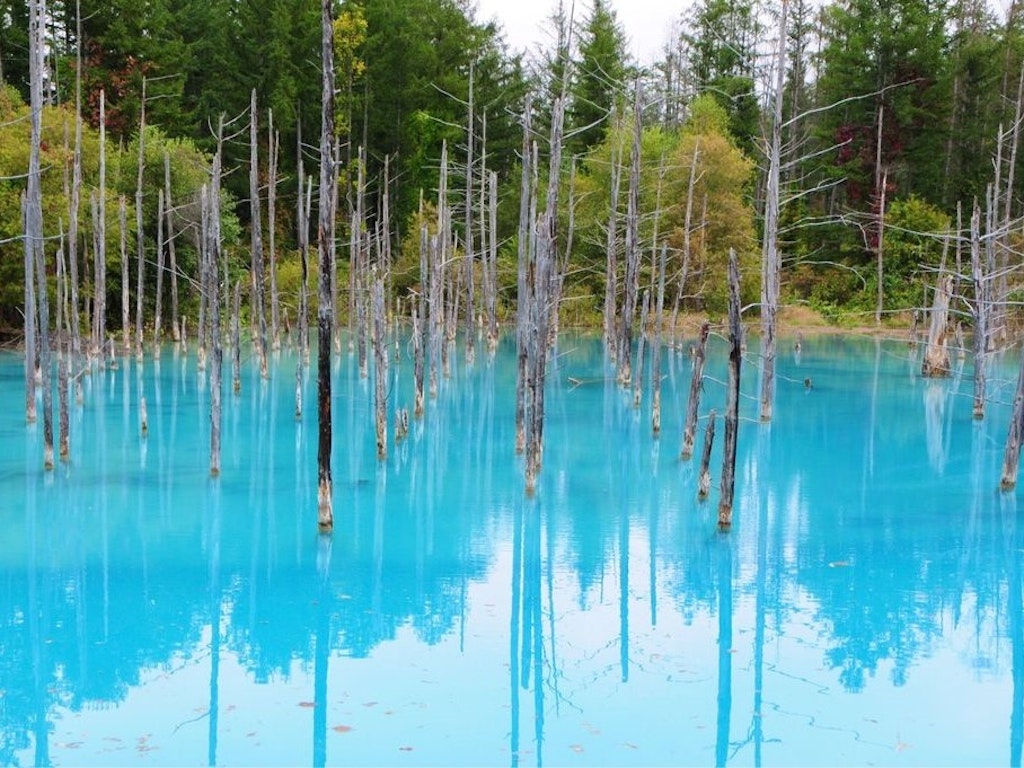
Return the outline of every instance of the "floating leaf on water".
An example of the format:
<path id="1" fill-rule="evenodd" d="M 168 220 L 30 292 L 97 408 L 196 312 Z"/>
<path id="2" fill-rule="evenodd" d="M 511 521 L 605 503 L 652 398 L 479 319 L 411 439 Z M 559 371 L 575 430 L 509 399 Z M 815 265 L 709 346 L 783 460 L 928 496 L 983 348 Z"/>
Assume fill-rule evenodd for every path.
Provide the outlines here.
<path id="1" fill-rule="evenodd" d="M 848 561 L 833 561 L 828 564 L 830 568 L 848 567 L 852 564 Z"/>
<path id="2" fill-rule="evenodd" d="M 629 742 L 625 742 L 624 741 L 623 746 L 629 749 L 635 750 L 638 749 L 638 746 Z"/>
<path id="3" fill-rule="evenodd" d="M 399 746 L 399 751 L 409 752 L 413 751 L 413 747 L 411 746 L 401 746 L 400 748 Z"/>
<path id="4" fill-rule="evenodd" d="M 377 705 L 379 703 L 376 701 L 368 701 L 370 702 L 366 702 L 362 705 L 365 707 L 372 707 Z"/>
<path id="5" fill-rule="evenodd" d="M 298 703 L 298 707 L 307 708 L 311 708 L 315 707 L 315 703 L 311 701 L 302 701 Z"/>
<path id="6" fill-rule="evenodd" d="M 340 725 L 333 726 L 332 730 L 339 733 L 346 733 L 352 731 L 353 729 L 352 727 L 344 724 L 338 724 Z"/>

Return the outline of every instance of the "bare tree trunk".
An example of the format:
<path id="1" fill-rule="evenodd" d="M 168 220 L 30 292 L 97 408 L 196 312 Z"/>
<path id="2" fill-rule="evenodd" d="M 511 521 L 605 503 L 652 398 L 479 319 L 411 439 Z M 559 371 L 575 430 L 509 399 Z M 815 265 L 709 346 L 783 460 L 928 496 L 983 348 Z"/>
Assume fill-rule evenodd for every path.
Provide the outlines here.
<path id="1" fill-rule="evenodd" d="M 350 257 L 350 313 L 349 324 L 352 334 L 355 336 L 360 376 L 365 378 L 368 374 L 367 351 L 366 290 L 365 280 L 367 267 L 365 221 L 365 148 L 360 146 L 358 177 L 357 181 L 355 219 L 351 222 Z"/>
<path id="2" fill-rule="evenodd" d="M 269 271 L 271 299 L 271 326 L 272 348 L 276 351 L 281 349 L 280 329 L 281 319 L 277 277 L 276 228 L 276 191 L 278 176 L 279 135 L 275 133 L 272 110 L 268 110 L 268 133 L 269 137 L 268 158 L 269 167 L 268 174 L 268 227 Z"/>
<path id="3" fill-rule="evenodd" d="M 638 81 L 635 89 L 633 123 L 634 127 L 630 166 L 630 172 L 625 241 L 625 254 L 626 258 L 624 296 L 618 358 L 618 378 L 621 385 L 625 387 L 629 386 L 632 376 L 632 365 L 631 360 L 633 336 L 633 324 L 635 319 L 640 263 L 639 224 L 640 213 L 641 153 L 642 128 L 641 123 L 641 89 Z"/>
<path id="4" fill-rule="evenodd" d="M 95 237 L 94 256 L 95 260 L 94 277 L 95 287 L 94 306 L 93 349 L 101 367 L 104 365 L 104 350 L 106 330 L 106 174 L 105 133 L 105 93 L 101 89 L 100 94 L 99 119 L 99 190 L 96 198 L 97 202 L 94 218 L 94 233 Z"/>
<path id="5" fill-rule="evenodd" d="M 474 319 L 475 311 L 475 280 L 474 276 L 475 264 L 473 222 L 473 200 L 474 128 L 475 124 L 474 109 L 474 64 L 470 62 L 469 81 L 467 125 L 467 157 L 466 161 L 464 209 L 465 213 L 465 234 L 464 239 L 466 282 L 466 362 L 471 365 L 474 361 L 475 351 Z"/>
<path id="6" fill-rule="evenodd" d="M 651 377 L 652 381 L 652 432 L 655 439 L 660 435 L 661 427 L 661 366 L 664 302 L 667 253 L 667 243 L 662 243 L 658 260 L 658 276 L 655 318 L 655 331 L 652 349 Z"/>
<path id="7" fill-rule="evenodd" d="M 253 332 L 261 377 L 265 379 L 269 377 L 267 358 L 267 335 L 265 305 L 264 261 L 259 181 L 258 148 L 258 118 L 256 98 L 256 90 L 252 89 L 250 101 L 250 152 L 249 175 L 251 252 L 252 268 L 252 318 Z"/>
<path id="8" fill-rule="evenodd" d="M 221 474 L 221 420 L 223 353 L 220 323 L 221 317 L 220 290 L 220 261 L 221 241 L 220 218 L 220 193 L 222 162 L 223 118 L 218 126 L 217 149 L 213 163 L 212 181 L 208 191 L 207 212 L 208 227 L 207 232 L 206 263 L 209 322 L 209 333 L 211 353 L 210 368 L 210 396 L 211 440 L 210 473 L 215 477 Z"/>
<path id="9" fill-rule="evenodd" d="M 181 332 L 178 325 L 179 311 L 178 276 L 175 239 L 176 235 L 174 225 L 174 211 L 171 192 L 170 158 L 169 153 L 165 151 L 164 156 L 164 200 L 166 213 L 167 243 L 171 284 L 171 310 L 172 338 L 175 343 L 181 342 Z"/>
<path id="10" fill-rule="evenodd" d="M 521 455 L 526 449 L 526 390 L 528 374 L 527 366 L 528 318 L 529 266 L 534 248 L 533 223 L 536 217 L 536 146 L 530 141 L 531 121 L 530 111 L 533 105 L 528 101 L 524 110 L 522 167 L 517 276 L 517 371 L 515 452 Z"/>
<path id="11" fill-rule="evenodd" d="M 137 182 L 135 197 L 135 208 L 137 259 L 136 307 L 135 352 L 138 359 L 142 359 L 144 342 L 143 331 L 143 309 L 145 248 L 143 218 L 143 187 L 145 163 L 144 147 L 145 143 L 145 119 L 146 77 L 142 79 L 142 96 L 140 104 L 140 119 L 138 149 Z"/>
<path id="12" fill-rule="evenodd" d="M 497 220 L 498 198 L 498 178 L 496 172 L 491 171 L 489 175 L 489 214 L 490 218 L 489 233 L 489 250 L 487 262 L 488 280 L 487 312 L 488 322 L 488 347 L 492 354 L 496 352 L 499 336 L 497 316 L 497 263 L 498 243 Z"/>
<path id="13" fill-rule="evenodd" d="M 414 350 L 414 409 L 413 414 L 415 419 L 422 418 L 424 411 L 424 386 L 425 364 L 424 336 L 425 306 L 423 298 L 413 293 L 412 302 L 412 338 Z M 425 225 L 421 233 L 421 250 L 427 247 L 426 241 L 427 235 Z"/>
<path id="14" fill-rule="evenodd" d="M 947 343 L 948 333 L 948 314 L 952 289 L 952 275 L 941 275 L 937 282 L 932 310 L 931 310 L 928 340 L 922 364 L 922 377 L 944 377 L 949 375 L 951 370 L 950 356 Z"/>
<path id="15" fill-rule="evenodd" d="M 706 320 L 701 326 L 695 350 L 693 364 L 687 410 L 684 427 L 682 447 L 680 457 L 685 460 L 690 459 L 693 454 L 700 397 L 703 386 L 703 376 L 706 354 L 706 348 L 709 331 L 709 324 Z"/>
<path id="16" fill-rule="evenodd" d="M 644 375 L 643 370 L 647 323 L 649 318 L 650 304 L 650 292 L 645 289 L 643 295 L 641 306 L 640 325 L 633 386 L 634 392 L 634 408 L 639 408 L 641 404 Z"/>
<path id="17" fill-rule="evenodd" d="M 618 144 L 613 142 L 611 161 L 611 195 L 606 240 L 606 279 L 604 303 L 604 333 L 606 347 L 612 354 L 616 354 L 618 341 L 616 312 L 618 297 L 618 270 L 617 259 L 618 237 L 618 199 L 622 167 L 618 155 Z"/>
<path id="18" fill-rule="evenodd" d="M 705 432 L 698 478 L 698 499 L 705 500 L 709 496 L 711 482 L 710 471 L 710 463 L 714 440 L 717 414 L 715 410 L 711 410 L 709 414 Z"/>
<path id="19" fill-rule="evenodd" d="M 1020 446 L 1022 435 L 1024 435 L 1024 354 L 1022 354 L 1017 383 L 1004 451 L 1004 458 L 1000 486 L 1003 491 L 1009 491 L 1015 487 L 1018 475 Z"/>
<path id="20" fill-rule="evenodd" d="M 79 313 L 79 267 L 78 254 L 79 220 L 81 204 L 82 172 L 82 143 L 83 123 L 81 111 L 81 80 L 82 68 L 81 45 L 82 40 L 80 2 L 76 0 L 75 7 L 76 35 L 75 68 L 75 139 L 72 164 L 72 179 L 69 200 L 69 210 L 68 249 L 67 253 L 70 279 L 70 308 L 67 314 L 70 320 L 71 346 L 71 365 L 78 367 L 81 355 L 81 333 Z"/>
<path id="21" fill-rule="evenodd" d="M 158 204 L 157 227 L 156 292 L 154 314 L 154 356 L 159 358 L 160 350 L 162 322 L 163 286 L 165 266 L 164 253 L 164 194 L 162 188 L 158 192 Z"/>
<path id="22" fill-rule="evenodd" d="M 879 206 L 877 217 L 876 270 L 877 289 L 875 317 L 876 326 L 881 324 L 881 318 L 884 308 L 884 230 L 886 203 L 886 193 L 888 169 L 882 169 L 882 137 L 884 113 L 884 107 L 879 105 L 876 157 L 876 193 L 878 194 Z"/>
<path id="23" fill-rule="evenodd" d="M 375 367 L 375 418 L 377 455 L 379 460 L 385 460 L 387 456 L 387 394 L 388 360 L 384 290 L 384 272 L 376 268 L 372 277 L 372 318 L 373 326 L 372 339 Z"/>
<path id="24" fill-rule="evenodd" d="M 58 383 L 58 454 L 61 462 L 68 462 L 70 455 L 70 426 L 68 402 L 69 374 L 69 358 L 73 354 L 68 302 L 68 281 L 63 246 L 58 248 L 56 269 L 57 287 L 56 337 Z M 60 242 L 64 242 L 63 231 Z"/>
<path id="25" fill-rule="evenodd" d="M 974 323 L 973 340 L 974 377 L 973 400 L 973 419 L 983 419 L 985 414 L 986 400 L 986 370 L 988 323 L 988 280 L 986 276 L 981 251 L 980 210 L 975 202 L 971 220 L 971 253 L 972 277 L 974 292 L 973 319 Z"/>
<path id="26" fill-rule="evenodd" d="M 132 347 L 130 313 L 130 269 L 127 251 L 127 220 L 126 201 L 123 195 L 119 197 L 118 217 L 121 270 L 122 335 L 123 352 L 126 357 L 130 355 Z"/>
<path id="27" fill-rule="evenodd" d="M 241 391 L 241 339 L 240 318 L 241 296 L 241 284 L 239 280 L 235 284 L 232 317 L 232 355 L 233 391 L 237 396 Z"/>
<path id="28" fill-rule="evenodd" d="M 332 458 L 331 352 L 334 329 L 334 312 L 331 303 L 333 275 L 331 269 L 331 249 L 334 233 L 334 212 L 330 203 L 336 183 L 336 175 L 333 160 L 334 115 L 333 0 L 321 0 L 321 40 L 322 82 L 318 243 L 319 264 L 318 287 L 318 497 L 318 528 L 323 533 L 331 532 L 333 528 L 333 488 L 331 462 Z M 360 222 L 354 222 L 352 226 L 360 226 Z"/>
<path id="29" fill-rule="evenodd" d="M 775 388 L 776 324 L 780 293 L 781 256 L 779 251 L 778 236 L 780 208 L 780 174 L 782 145 L 782 127 L 786 65 L 787 20 L 788 0 L 782 0 L 780 13 L 778 47 L 775 64 L 776 70 L 776 91 L 774 95 L 774 110 L 771 129 L 762 258 L 761 313 L 762 324 L 761 397 L 760 417 L 763 422 L 772 419 Z"/>
<path id="30" fill-rule="evenodd" d="M 25 193 L 22 197 L 22 215 L 24 230 L 24 306 L 25 328 L 24 332 L 25 362 L 26 422 L 30 424 L 37 422 L 36 385 L 36 373 L 38 365 L 38 342 L 36 329 L 37 317 L 35 290 L 35 250 L 39 246 L 35 240 L 39 236 L 32 233 L 35 227 L 33 222 L 34 212 L 30 212 L 29 195 Z M 30 171 L 29 183 L 31 186 L 33 175 Z M 34 175 L 38 185 L 38 169 Z M 30 155 L 30 168 L 32 163 Z"/>
<path id="31" fill-rule="evenodd" d="M 685 286 L 688 278 L 689 266 L 691 258 L 692 228 L 692 220 L 694 196 L 698 176 L 697 171 L 699 156 L 699 137 L 696 137 L 691 161 L 683 229 L 683 260 L 678 280 L 671 321 L 673 335 L 676 331 L 678 313 L 681 302 L 685 294 Z"/>
<path id="32" fill-rule="evenodd" d="M 729 270 L 730 302 L 729 310 L 730 332 L 729 379 L 727 395 L 723 452 L 723 465 L 719 509 L 719 528 L 726 531 L 731 527 L 737 447 L 738 417 L 740 386 L 742 333 L 738 261 L 735 249 L 730 249 Z"/>

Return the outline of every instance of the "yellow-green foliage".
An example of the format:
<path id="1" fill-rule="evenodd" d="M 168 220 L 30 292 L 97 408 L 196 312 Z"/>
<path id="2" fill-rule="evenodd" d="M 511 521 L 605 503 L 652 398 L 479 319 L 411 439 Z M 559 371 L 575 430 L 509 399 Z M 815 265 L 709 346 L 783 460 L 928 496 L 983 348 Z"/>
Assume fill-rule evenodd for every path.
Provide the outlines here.
<path id="1" fill-rule="evenodd" d="M 13 310 L 23 302 L 23 255 L 21 199 L 26 183 L 30 145 L 29 109 L 12 88 L 0 88 L 0 309 L 0 324 L 21 326 L 20 315 Z M 189 141 L 167 139 L 156 127 L 146 129 L 143 197 L 147 258 L 154 260 L 158 190 L 164 187 L 164 152 L 170 155 L 172 188 L 177 217 L 179 265 L 186 274 L 194 274 L 195 259 L 190 245 L 194 238 L 187 230 L 198 225 L 198 190 L 209 178 L 210 160 Z M 47 243 L 45 251 L 52 276 L 60 232 L 68 233 L 70 217 L 70 195 L 76 120 L 72 108 L 47 106 L 42 113 L 41 159 L 44 233 Z M 126 198 L 129 253 L 135 254 L 135 201 L 138 137 L 126 148 L 108 140 L 106 148 L 106 247 L 109 288 L 114 299 L 119 292 L 120 266 L 118 199 L 122 194 Z M 78 259 L 93 258 L 94 238 L 91 201 L 99 192 L 100 139 L 98 131 L 86 125 L 82 130 L 82 188 L 78 214 L 79 232 Z M 222 198 L 222 232 L 227 245 L 237 240 L 239 229 L 229 196 Z M 92 285 L 82 284 L 83 298 L 92 296 Z M 187 303 L 189 288 L 185 288 L 183 302 Z"/>
<path id="2" fill-rule="evenodd" d="M 727 117 L 713 99 L 700 97 L 691 104 L 691 118 L 679 133 L 669 133 L 659 127 L 645 128 L 641 136 L 640 237 L 645 272 L 640 280 L 649 282 L 655 233 L 669 244 L 668 278 L 680 274 L 684 259 L 686 205 L 692 167 L 696 162 L 686 292 L 692 305 L 714 312 L 724 311 L 727 300 L 727 262 L 730 248 L 735 248 L 741 259 L 744 301 L 754 300 L 759 282 L 758 252 L 755 238 L 754 215 L 749 199 L 754 166 L 727 135 Z M 620 266 L 628 193 L 632 127 L 629 119 L 617 122 L 605 140 L 585 158 L 577 185 L 577 243 L 573 267 L 594 293 L 603 295 L 613 153 L 622 166 L 618 205 Z"/>

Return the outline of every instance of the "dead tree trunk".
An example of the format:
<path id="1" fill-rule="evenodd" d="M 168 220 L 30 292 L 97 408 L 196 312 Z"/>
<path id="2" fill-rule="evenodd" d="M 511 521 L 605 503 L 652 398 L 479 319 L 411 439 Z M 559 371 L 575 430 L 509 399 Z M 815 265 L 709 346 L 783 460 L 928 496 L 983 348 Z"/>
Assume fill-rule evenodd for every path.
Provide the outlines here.
<path id="1" fill-rule="evenodd" d="M 281 349 L 280 328 L 281 323 L 280 302 L 277 280 L 276 225 L 276 192 L 278 171 L 279 135 L 275 133 L 272 110 L 268 110 L 268 201 L 268 252 L 271 301 L 271 326 L 272 348 L 276 351 Z"/>
<path id="2" fill-rule="evenodd" d="M 530 140 L 531 123 L 530 118 L 531 105 L 529 100 L 524 111 L 522 170 L 517 273 L 517 371 L 515 452 L 519 454 L 525 453 L 527 440 L 526 436 L 528 360 L 528 323 L 527 306 L 529 287 L 529 266 L 534 248 L 533 222 L 536 216 L 536 146 Z"/>
<path id="3" fill-rule="evenodd" d="M 684 427 L 682 448 L 680 455 L 681 459 L 687 460 L 692 458 L 698 417 L 700 396 L 703 388 L 703 376 L 706 354 L 706 348 L 709 331 L 709 324 L 706 320 L 701 326 L 694 354 L 693 364 L 687 410 Z"/>
<path id="4" fill-rule="evenodd" d="M 417 294 L 413 294 L 412 301 L 412 337 L 414 352 L 414 408 L 413 415 L 416 420 L 422 418 L 424 411 L 425 350 L 424 343 L 425 304 L 423 298 Z M 427 247 L 426 240 L 426 227 L 424 226 L 421 235 L 421 250 Z"/>
<path id="5" fill-rule="evenodd" d="M 237 396 L 241 391 L 241 323 L 240 319 L 241 299 L 241 284 L 239 280 L 235 285 L 233 301 L 232 322 L 232 367 L 233 391 Z"/>
<path id="6" fill-rule="evenodd" d="M 635 89 L 633 123 L 634 127 L 631 154 L 625 242 L 625 274 L 624 295 L 618 356 L 618 380 L 622 386 L 628 387 L 632 377 L 632 364 L 631 360 L 633 337 L 633 324 L 635 319 L 637 295 L 639 284 L 640 248 L 639 236 L 641 165 L 641 142 L 642 138 L 641 115 L 641 89 L 638 81 Z"/>
<path id="7" fill-rule="evenodd" d="M 56 336 L 58 383 L 58 454 L 61 462 L 68 462 L 70 455 L 70 425 L 68 401 L 69 397 L 69 360 L 73 355 L 73 334 L 70 325 L 68 301 L 68 281 L 63 246 L 58 248 L 56 270 L 57 288 Z M 61 232 L 61 244 L 65 240 Z"/>
<path id="8" fill-rule="evenodd" d="M 269 376 L 267 357 L 267 335 L 265 305 L 264 262 L 259 181 L 258 148 L 258 118 L 256 98 L 256 90 L 252 89 L 250 101 L 250 128 L 249 135 L 250 143 L 249 186 L 251 219 L 250 224 L 251 246 L 252 280 L 251 284 L 253 333 L 261 377 L 265 379 Z"/>
<path id="9" fill-rule="evenodd" d="M 67 243 L 67 252 L 70 282 L 70 306 L 65 316 L 70 320 L 71 348 L 69 364 L 77 368 L 80 364 L 81 350 L 81 332 L 79 312 L 79 265 L 78 246 L 82 180 L 82 137 L 83 133 L 82 104 L 82 82 L 81 23 L 80 2 L 76 2 L 75 99 L 75 135 L 72 164 L 72 176 L 69 200 L 69 223 Z"/>
<path id="10" fill-rule="evenodd" d="M 646 331 L 650 308 L 650 292 L 645 289 L 641 304 L 640 325 L 633 386 L 634 392 L 634 408 L 641 408 L 644 373 L 643 369 L 646 337 Z"/>
<path id="11" fill-rule="evenodd" d="M 710 469 L 710 463 L 715 434 L 717 413 L 712 409 L 709 414 L 705 432 L 698 478 L 698 499 L 703 500 L 709 496 L 711 482 Z"/>
<path id="12" fill-rule="evenodd" d="M 618 268 L 617 259 L 618 237 L 618 200 L 621 175 L 621 164 L 618 158 L 618 142 L 612 144 L 611 167 L 611 194 L 606 239 L 606 278 L 603 319 L 605 342 L 607 348 L 613 356 L 616 351 L 618 337 L 616 312 L 618 297 Z"/>
<path id="13" fill-rule="evenodd" d="M 95 261 L 94 274 L 93 354 L 98 360 L 101 368 L 104 364 L 104 350 L 106 330 L 106 170 L 105 141 L 105 95 L 102 89 L 100 93 L 99 118 L 99 185 L 94 212 L 94 257 Z"/>
<path id="14" fill-rule="evenodd" d="M 387 393 L 388 361 L 386 315 L 384 295 L 384 271 L 375 269 L 372 278 L 372 343 L 375 367 L 375 420 L 377 456 L 382 462 L 387 456 Z"/>
<path id="15" fill-rule="evenodd" d="M 1021 361 L 1005 447 L 1003 465 L 1000 486 L 1003 491 L 1012 490 L 1016 484 L 1019 466 L 1020 443 L 1024 432 L 1024 352 Z"/>
<path id="16" fill-rule="evenodd" d="M 176 236 L 174 224 L 174 211 L 171 193 L 170 154 L 165 150 L 164 157 L 164 202 L 166 214 L 167 242 L 167 251 L 170 275 L 172 340 L 176 343 L 180 342 L 182 335 L 178 325 L 179 319 L 179 308 L 178 275 L 175 240 Z"/>
<path id="17" fill-rule="evenodd" d="M 466 337 L 466 363 L 472 364 L 475 357 L 474 317 L 475 313 L 475 281 L 474 277 L 475 265 L 473 222 L 473 202 L 474 128 L 475 124 L 473 83 L 474 79 L 474 67 L 471 61 L 469 73 L 468 108 L 467 121 L 467 148 L 464 205 L 465 226 L 464 239 L 466 286 L 466 323 L 465 327 Z"/>
<path id="18" fill-rule="evenodd" d="M 163 234 L 164 230 L 164 195 L 161 188 L 158 192 L 158 204 L 157 227 L 156 289 L 154 313 L 154 356 L 159 358 L 162 326 L 162 314 L 164 275 L 165 268 Z"/>
<path id="19" fill-rule="evenodd" d="M 730 249 L 729 272 L 730 304 L 729 308 L 730 338 L 729 373 L 726 407 L 723 452 L 723 464 L 719 508 L 719 528 L 726 531 L 731 527 L 737 447 L 738 417 L 742 352 L 742 332 L 738 260 L 735 250 Z"/>
<path id="20" fill-rule="evenodd" d="M 32 220 L 35 214 L 31 212 L 28 200 L 29 194 L 22 196 L 22 216 L 24 228 L 24 326 L 25 364 L 26 422 L 30 424 L 37 422 L 36 385 L 36 372 L 38 365 L 38 343 L 36 330 L 37 314 L 35 303 L 35 262 L 36 236 L 33 232 L 35 226 Z M 34 177 L 30 171 L 29 178 Z M 36 175 L 38 184 L 38 171 Z"/>
<path id="21" fill-rule="evenodd" d="M 970 253 L 971 257 L 972 279 L 974 290 L 973 316 L 974 326 L 972 343 L 973 347 L 974 384 L 973 391 L 973 419 L 984 419 L 986 403 L 986 369 L 989 303 L 988 298 L 988 284 L 982 259 L 982 249 L 980 227 L 980 210 L 975 202 L 971 220 L 971 244 Z"/>
<path id="22" fill-rule="evenodd" d="M 207 270 L 208 280 L 208 291 L 209 334 L 211 354 L 210 363 L 211 443 L 210 472 L 213 477 L 219 476 L 221 469 L 221 424 L 223 353 L 220 323 L 221 317 L 220 290 L 220 262 L 221 240 L 220 217 L 220 191 L 222 167 L 223 118 L 218 128 L 217 149 L 213 163 L 212 182 L 209 189 L 207 206 L 208 214 Z"/>
<path id="23" fill-rule="evenodd" d="M 135 198 L 135 207 L 137 262 L 135 345 L 136 358 L 142 359 L 143 351 L 143 309 L 145 248 L 143 218 L 143 187 L 145 163 L 144 147 L 145 143 L 145 119 L 146 77 L 142 79 L 142 97 L 140 103 L 140 120 L 138 146 L 137 179 Z"/>
<path id="24" fill-rule="evenodd" d="M 330 204 L 336 182 L 333 157 L 334 117 L 333 0 L 321 0 L 321 40 L 322 83 L 318 241 L 319 270 L 318 285 L 318 528 L 323 533 L 331 532 L 333 528 L 332 437 L 331 378 L 331 354 L 334 329 L 334 315 L 331 303 L 333 275 L 331 271 L 331 246 L 334 234 L 334 213 Z M 357 220 L 352 226 L 361 226 Z"/>
<path id="25" fill-rule="evenodd" d="M 771 130 L 762 257 L 761 311 L 762 329 L 761 388 L 760 421 L 770 421 L 772 417 L 775 387 L 776 323 L 780 294 L 781 257 L 778 240 L 780 205 L 780 175 L 782 144 L 782 127 L 786 65 L 787 21 L 788 1 L 782 0 L 780 14 L 778 48 L 775 62 L 776 72 L 776 88 Z"/>
<path id="26" fill-rule="evenodd" d="M 660 435 L 661 427 L 661 365 L 664 301 L 666 272 L 667 250 L 667 244 L 663 243 L 659 253 L 658 264 L 658 275 L 654 339 L 652 345 L 651 379 L 652 389 L 652 432 L 655 439 Z"/>
<path id="27" fill-rule="evenodd" d="M 497 316 L 497 293 L 498 289 L 497 278 L 498 233 L 497 228 L 498 194 L 498 178 L 496 172 L 491 171 L 489 175 L 489 248 L 487 260 L 488 284 L 487 307 L 487 320 L 488 328 L 487 337 L 489 350 L 493 353 L 497 348 L 499 336 Z"/>
<path id="28" fill-rule="evenodd" d="M 941 275 L 937 282 L 930 320 L 928 340 L 922 364 L 922 377 L 944 377 L 949 375 L 951 370 L 950 355 L 947 342 L 948 336 L 948 315 L 952 289 L 952 275 Z"/>
<path id="29" fill-rule="evenodd" d="M 123 195 L 119 198 L 118 216 L 121 271 L 122 334 L 123 346 L 123 352 L 126 357 L 131 353 L 132 345 L 130 315 L 130 270 L 127 249 L 127 220 L 126 201 Z"/>

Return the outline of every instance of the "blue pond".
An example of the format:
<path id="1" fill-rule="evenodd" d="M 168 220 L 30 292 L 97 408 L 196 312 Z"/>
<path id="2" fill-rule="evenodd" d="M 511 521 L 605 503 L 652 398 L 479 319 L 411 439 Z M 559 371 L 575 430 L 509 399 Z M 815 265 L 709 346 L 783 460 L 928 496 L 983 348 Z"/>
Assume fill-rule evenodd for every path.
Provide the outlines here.
<path id="1" fill-rule="evenodd" d="M 346 351 L 335 360 L 335 534 L 317 536 L 315 380 L 304 379 L 305 414 L 295 419 L 295 355 L 282 351 L 265 382 L 248 360 L 238 396 L 225 369 L 222 477 L 209 478 L 209 383 L 191 355 L 173 350 L 85 377 L 83 404 L 71 404 L 72 459 L 49 474 L 42 470 L 41 425 L 25 426 L 21 358 L 0 356 L 0 763 L 22 765 L 454 765 L 495 766 L 861 765 L 1021 765 L 1024 742 L 1024 528 L 1017 494 L 997 490 L 1017 356 L 991 360 L 988 413 L 981 422 L 971 419 L 972 360 L 960 361 L 950 380 L 922 381 L 919 354 L 904 342 L 833 336 L 805 338 L 799 355 L 785 342 L 773 423 L 757 423 L 755 341 L 744 368 L 733 530 L 716 531 L 721 429 L 712 461 L 713 490 L 707 503 L 696 500 L 697 464 L 678 459 L 692 361 L 683 347 L 664 361 L 662 437 L 651 437 L 649 391 L 640 406 L 611 380 L 598 338 L 564 335 L 550 370 L 544 464 L 536 497 L 524 497 L 521 461 L 514 454 L 514 351 L 510 340 L 467 366 L 460 349 L 426 414 L 380 463 L 374 448 L 372 386 Z M 390 407 L 412 406 L 412 364 L 404 338 L 392 348 Z M 701 412 L 724 405 L 725 344 L 713 341 Z M 148 403 L 149 435 L 139 428 L 139 394 Z"/>

